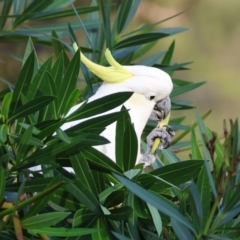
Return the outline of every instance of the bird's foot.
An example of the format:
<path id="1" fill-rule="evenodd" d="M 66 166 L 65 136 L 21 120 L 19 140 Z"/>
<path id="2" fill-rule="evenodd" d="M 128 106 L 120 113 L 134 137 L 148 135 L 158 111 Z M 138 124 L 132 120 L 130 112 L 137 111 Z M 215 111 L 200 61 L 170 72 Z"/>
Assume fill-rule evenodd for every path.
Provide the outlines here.
<path id="1" fill-rule="evenodd" d="M 139 161 L 139 163 L 144 163 L 144 168 L 151 165 L 155 162 L 156 158 L 154 154 L 148 153 L 146 153 L 142 155 Z"/>
<path id="2" fill-rule="evenodd" d="M 167 128 L 166 129 L 162 128 L 157 128 L 153 129 L 151 133 L 147 136 L 147 151 L 141 157 L 139 161 L 139 163 L 143 163 L 145 164 L 144 167 L 145 168 L 152 165 L 155 162 L 156 158 L 155 154 L 150 152 L 153 146 L 153 144 L 156 138 L 160 138 L 161 141 L 160 142 L 158 149 L 161 150 L 170 146 L 172 139 L 172 138 L 175 134 L 175 133 L 172 128 L 173 127 L 167 126 L 163 126 Z"/>
<path id="3" fill-rule="evenodd" d="M 159 121 L 165 119 L 168 115 L 171 109 L 171 101 L 169 97 L 166 98 L 156 103 L 153 110 L 150 115 L 149 119 L 155 121 Z"/>
<path id="4" fill-rule="evenodd" d="M 151 149 L 156 138 L 160 138 L 160 140 L 161 140 L 158 148 L 159 150 L 163 150 L 164 148 L 168 148 L 170 146 L 172 139 L 172 138 L 175 134 L 174 130 L 170 126 L 166 125 L 166 129 L 162 128 L 157 128 L 153 129 L 151 133 L 147 136 L 147 143 L 148 149 Z"/>

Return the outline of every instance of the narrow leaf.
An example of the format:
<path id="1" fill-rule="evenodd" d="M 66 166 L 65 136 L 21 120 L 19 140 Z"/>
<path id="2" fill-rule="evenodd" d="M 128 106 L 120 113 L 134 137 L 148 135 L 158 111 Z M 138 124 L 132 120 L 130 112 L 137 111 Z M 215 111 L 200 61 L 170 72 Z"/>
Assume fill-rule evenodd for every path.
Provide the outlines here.
<path id="1" fill-rule="evenodd" d="M 41 109 L 45 107 L 51 102 L 55 99 L 55 96 L 41 96 L 43 97 L 38 97 L 30 101 L 17 109 L 14 113 L 10 115 L 8 121 L 10 122 L 15 121 L 15 120 L 26 116 L 32 113 L 35 113 Z"/>
<path id="2" fill-rule="evenodd" d="M 156 208 L 153 207 L 149 204 L 147 204 L 153 220 L 156 230 L 158 234 L 158 236 L 160 236 L 162 232 L 162 222 L 161 217 L 159 213 Z"/>
<path id="3" fill-rule="evenodd" d="M 74 170 L 76 176 L 79 180 L 80 181 L 87 186 L 89 190 L 91 190 L 93 194 L 97 197 L 97 191 L 93 178 L 92 173 L 86 160 L 81 151 L 80 153 L 76 155 L 70 156 L 71 163 Z"/>
<path id="4" fill-rule="evenodd" d="M 4 123 L 3 125 L 0 125 L 0 141 L 4 142 L 2 143 L 6 142 L 7 138 L 7 127 Z"/>
<path id="5" fill-rule="evenodd" d="M 70 213 L 66 212 L 51 212 L 53 213 L 48 213 L 42 214 L 35 216 L 29 217 L 25 219 L 21 222 L 22 227 L 29 230 L 31 229 L 42 228 L 46 227 L 53 226 L 67 217 Z"/>
<path id="6" fill-rule="evenodd" d="M 171 44 L 161 63 L 161 64 L 165 65 L 169 65 L 171 61 L 175 45 L 175 39 Z"/>
<path id="7" fill-rule="evenodd" d="M 113 173 L 113 174 L 120 182 L 124 184 L 126 188 L 127 188 L 136 195 L 140 198 L 159 210 L 160 211 L 174 219 L 176 221 L 181 223 L 185 226 L 190 229 L 194 232 L 195 231 L 192 225 L 188 220 L 186 217 L 181 214 L 174 208 L 165 202 L 161 197 L 154 194 L 150 192 L 133 182 L 117 174 Z"/>
<path id="8" fill-rule="evenodd" d="M 119 106 L 125 102 L 131 97 L 133 93 L 131 92 L 119 92 L 121 93 L 117 93 L 111 94 L 101 98 L 85 104 L 83 104 L 67 118 L 68 121 L 72 121 L 81 119 L 97 115 L 113 109 Z"/>
<path id="9" fill-rule="evenodd" d="M 10 106 L 12 99 L 12 92 L 10 92 L 6 94 L 3 99 L 2 106 L 2 111 L 1 113 L 3 116 L 4 117 L 7 119 L 9 111 Z"/>
<path id="10" fill-rule="evenodd" d="M 60 237 L 77 237 L 85 235 L 88 235 L 98 231 L 97 229 L 85 228 L 58 228 L 60 227 L 54 228 L 49 228 L 45 227 L 45 228 L 38 229 L 40 228 L 32 229 L 29 230 L 29 231 L 34 233 L 41 234 L 45 234 L 49 236 Z"/>
<path id="11" fill-rule="evenodd" d="M 129 122 L 131 121 L 127 121 L 124 133 L 123 142 L 124 140 L 123 151 L 123 163 L 124 171 L 127 171 L 133 168 L 134 168 L 137 158 L 138 148 L 138 141 L 135 130 L 133 126 L 134 125 Z"/>
<path id="12" fill-rule="evenodd" d="M 72 60 L 69 64 L 64 77 L 59 91 L 58 98 L 59 105 L 58 114 L 64 114 L 64 112 L 68 98 L 69 98 L 69 96 L 75 88 L 77 79 L 78 77 L 80 62 L 80 58 L 79 51 L 81 50 L 78 50 L 75 54 Z"/>
<path id="13" fill-rule="evenodd" d="M 4 196 L 5 189 L 6 177 L 6 171 L 0 164 L 0 202 L 1 202 Z"/>
<path id="14" fill-rule="evenodd" d="M 93 212 L 97 214 L 101 214 L 102 210 L 101 211 L 100 205 L 97 199 L 91 191 L 92 190 L 88 189 L 86 185 L 77 179 L 75 179 L 74 183 L 70 183 L 65 186 L 66 190 L 68 191 L 77 199 L 89 209 Z"/>
<path id="15" fill-rule="evenodd" d="M 31 82 L 34 70 L 34 52 L 32 52 L 29 56 L 24 65 L 20 73 L 13 93 L 11 107 L 12 112 L 15 112 L 20 102 L 20 99 L 22 93 L 25 97 L 27 93 Z"/>

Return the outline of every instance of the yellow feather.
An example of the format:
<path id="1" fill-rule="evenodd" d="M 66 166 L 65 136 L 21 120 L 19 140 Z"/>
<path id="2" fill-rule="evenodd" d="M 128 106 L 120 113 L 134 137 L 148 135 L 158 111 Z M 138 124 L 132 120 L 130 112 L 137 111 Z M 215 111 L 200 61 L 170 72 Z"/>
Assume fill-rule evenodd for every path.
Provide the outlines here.
<path id="1" fill-rule="evenodd" d="M 99 65 L 95 63 L 94 63 L 88 59 L 80 52 L 81 56 L 81 61 L 87 66 L 89 70 L 93 72 L 93 73 L 104 81 L 110 83 L 117 83 L 125 81 L 129 79 L 133 76 L 133 74 L 122 66 L 117 62 L 116 61 L 111 54 L 111 53 L 108 48 L 105 53 L 106 58 L 109 63 L 112 67 L 107 67 Z M 76 43 L 73 44 L 74 51 L 78 51 L 78 47 Z"/>

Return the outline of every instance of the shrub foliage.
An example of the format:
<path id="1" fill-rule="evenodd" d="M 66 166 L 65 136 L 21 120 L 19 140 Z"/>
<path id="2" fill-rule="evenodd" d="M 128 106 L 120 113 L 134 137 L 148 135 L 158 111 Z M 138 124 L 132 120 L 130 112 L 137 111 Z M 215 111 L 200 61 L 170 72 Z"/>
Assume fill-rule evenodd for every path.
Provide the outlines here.
<path id="1" fill-rule="evenodd" d="M 135 166 L 136 154 L 126 154 L 130 147 L 136 145 L 134 129 L 125 110 L 95 118 L 96 113 L 103 113 L 120 105 L 130 97 L 132 93 L 117 93 L 84 105 L 67 117 L 68 110 L 78 102 L 83 101 L 93 94 L 99 86 L 100 81 L 80 64 L 79 51 L 73 53 L 71 43 L 78 40 L 74 33 L 80 29 L 85 33 L 86 45 L 80 47 L 92 60 L 105 65 L 104 50 L 107 46 L 119 62 L 124 65 L 141 64 L 161 68 L 173 77 L 174 89 L 171 95 L 173 110 L 191 109 L 190 101 L 175 98 L 200 86 L 204 83 L 194 83 L 174 78 L 173 73 L 180 70 L 186 70 L 189 63 L 171 63 L 175 45 L 174 41 L 167 50 L 143 59 L 142 56 L 150 50 L 158 40 L 186 30 L 181 28 L 158 29 L 158 24 L 144 25 L 131 32 L 125 31 L 140 4 L 139 0 L 122 0 L 114 22 L 110 19 L 111 1 L 93 1 L 90 6 L 75 8 L 72 1 L 64 0 L 21 1 L 4 0 L 0 22 L 1 31 L 0 42 L 26 42 L 26 49 L 18 79 L 14 86 L 1 78 L 10 87 L 1 93 L 0 138 L 0 233 L 1 239 L 172 239 L 238 239 L 240 226 L 240 150 L 238 121 L 230 122 L 230 128 L 225 122 L 223 138 L 217 138 L 216 134 L 206 127 L 203 122 L 210 112 L 201 117 L 196 112 L 196 123 L 186 126 L 181 124 L 184 118 L 171 119 L 170 123 L 176 131 L 183 131 L 175 138 L 172 147 L 157 154 L 159 158 L 153 166 L 154 170 L 144 174 L 142 165 Z M 118 121 L 116 136 L 118 140 L 118 159 L 116 163 L 92 147 L 108 143 L 100 134 L 107 125 Z M 55 58 L 51 57 L 40 64 L 35 49 L 36 44 L 52 47 Z M 94 117 L 64 131 L 60 127 L 67 122 L 88 117 Z M 78 20 L 67 23 L 57 22 L 46 25 L 46 21 L 60 19 L 74 15 Z M 189 159 L 182 161 L 177 157 L 176 151 L 189 150 Z M 145 129 L 145 136 L 157 123 L 149 122 Z M 11 27 L 6 31 L 6 21 L 12 17 Z M 41 172 L 31 171 L 31 167 L 42 166 Z M 75 89 L 78 81 L 86 83 L 79 89 Z M 191 141 L 181 141 L 188 133 L 191 137 Z M 76 173 L 70 173 L 63 167 L 72 167 Z M 195 128 L 199 130 L 200 140 L 196 139 Z M 38 24 L 33 28 L 29 27 L 33 21 Z M 87 18 L 82 21 L 82 14 L 87 14 Z M 70 42 L 63 40 L 68 35 Z M 144 151 L 145 145 L 143 137 L 142 146 Z M 14 54 L 6 53 L 16 58 Z"/>

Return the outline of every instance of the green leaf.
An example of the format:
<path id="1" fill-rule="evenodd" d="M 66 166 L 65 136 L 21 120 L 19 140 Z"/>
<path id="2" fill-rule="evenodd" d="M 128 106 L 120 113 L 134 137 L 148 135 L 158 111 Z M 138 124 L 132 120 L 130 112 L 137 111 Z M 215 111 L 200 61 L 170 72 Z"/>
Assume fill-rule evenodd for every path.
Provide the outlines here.
<path id="1" fill-rule="evenodd" d="M 204 160 L 208 160 L 209 161 L 208 164 L 210 165 L 210 169 L 212 169 L 212 165 L 211 156 L 208 149 L 207 150 L 206 143 L 208 143 L 210 139 L 209 132 L 207 130 L 206 126 L 205 126 L 203 121 L 199 114 L 196 111 L 195 113 L 197 119 L 198 127 L 199 129 L 202 142 L 202 144 L 203 154 Z"/>
<path id="2" fill-rule="evenodd" d="M 210 210 L 211 194 L 211 190 L 208 177 L 207 172 L 205 167 L 203 167 L 200 172 L 197 182 L 197 187 L 200 195 L 200 199 L 202 207 L 203 215 L 203 222 L 206 223 L 209 216 Z"/>
<path id="3" fill-rule="evenodd" d="M 98 232 L 92 233 L 91 238 L 93 240 L 108 240 L 110 239 L 107 231 L 106 227 L 102 218 L 98 218 L 96 223 L 95 228 L 98 229 Z"/>
<path id="4" fill-rule="evenodd" d="M 30 126 L 24 133 L 21 138 L 17 152 L 16 160 L 17 162 L 21 161 L 22 158 L 26 156 L 25 155 L 29 146 L 30 141 L 32 136 L 33 126 Z"/>
<path id="5" fill-rule="evenodd" d="M 215 161 L 217 173 L 219 171 L 222 165 L 224 157 L 225 157 L 226 161 L 226 165 L 228 166 L 229 165 L 229 161 L 228 156 L 224 156 L 224 146 L 220 141 L 219 139 L 216 139 L 215 146 L 216 156 Z"/>
<path id="6" fill-rule="evenodd" d="M 126 126 L 126 120 L 127 122 L 130 118 L 130 117 L 127 111 L 126 114 L 122 115 L 117 121 L 116 128 L 116 137 L 115 142 L 118 143 L 115 147 L 115 153 L 116 161 L 117 165 L 123 169 L 123 159 L 124 161 L 123 154 L 124 154 L 123 150 L 124 146 L 124 142 L 123 137 L 124 139 L 124 134 Z M 124 105 L 123 105 L 121 109 L 121 111 L 126 111 L 126 109 Z"/>
<path id="7" fill-rule="evenodd" d="M 182 239 L 193 240 L 195 239 L 189 230 L 186 226 L 187 225 L 182 224 L 181 222 L 177 221 L 172 217 L 171 218 L 171 224 L 173 229 L 175 233 L 178 238 L 178 239 Z"/>
<path id="8" fill-rule="evenodd" d="M 56 130 L 57 136 L 59 139 L 66 143 L 71 143 L 71 141 L 69 137 L 68 137 L 66 133 L 59 128 L 60 129 Z"/>
<path id="9" fill-rule="evenodd" d="M 103 169 L 108 172 L 112 171 L 120 173 L 122 173 L 122 170 L 110 159 L 104 154 L 91 147 L 92 148 L 88 147 L 89 148 L 81 148 L 81 151 L 85 158 L 92 164 L 97 167 L 99 167 Z"/>
<path id="10" fill-rule="evenodd" d="M 175 71 L 180 70 L 178 71 L 183 70 L 189 70 L 189 68 L 184 67 L 190 64 L 192 64 L 192 62 L 186 62 L 184 63 L 176 63 L 172 65 L 166 65 L 158 64 L 154 64 L 154 67 L 156 67 L 164 71 L 170 73 L 168 74 L 172 75 L 172 72 Z"/>
<path id="11" fill-rule="evenodd" d="M 132 213 L 132 208 L 129 206 L 123 206 L 123 207 L 112 209 L 114 210 L 110 210 L 111 214 L 110 215 L 106 215 L 106 218 L 116 221 L 122 221 L 128 218 Z"/>
<path id="12" fill-rule="evenodd" d="M 6 120 L 8 117 L 9 110 L 12 99 L 12 94 L 14 93 L 10 92 L 6 94 L 3 99 L 2 106 L 2 111 L 1 113 Z"/>
<path id="13" fill-rule="evenodd" d="M 70 156 L 71 164 L 74 170 L 75 174 L 79 181 L 80 181 L 88 187 L 88 188 L 95 196 L 96 198 L 98 195 L 97 190 L 95 185 L 91 171 L 87 162 L 81 151 L 79 154 L 77 154 Z"/>
<path id="14" fill-rule="evenodd" d="M 123 189 L 123 185 L 119 183 L 115 183 L 117 184 L 114 184 L 114 186 L 111 186 L 107 188 L 102 191 L 101 192 L 99 195 L 100 201 L 103 203 L 109 195 L 110 195 L 114 192 L 121 189 L 122 187 Z M 110 201 L 111 201 L 110 197 L 109 200 Z"/>
<path id="15" fill-rule="evenodd" d="M 150 57 L 144 59 L 139 62 L 138 61 L 138 65 L 152 66 L 157 62 L 158 62 L 160 58 L 164 55 L 165 52 L 161 52 L 156 54 L 150 56 Z"/>
<path id="16" fill-rule="evenodd" d="M 198 83 L 194 83 L 190 84 L 180 87 L 174 88 L 170 96 L 171 98 L 185 93 L 189 91 L 191 91 L 197 88 L 198 88 L 204 84 L 206 83 L 204 82 L 200 82 Z"/>
<path id="17" fill-rule="evenodd" d="M 122 203 L 123 201 L 124 203 L 125 194 L 125 190 L 121 189 L 114 191 L 109 195 L 107 197 L 104 202 L 104 206 L 107 208 L 115 207 L 116 206 Z"/>
<path id="18" fill-rule="evenodd" d="M 43 95 L 56 96 L 58 96 L 57 90 L 55 84 L 51 75 L 48 71 L 44 74 L 44 78 L 39 90 L 42 91 Z M 57 98 L 55 98 L 54 101 L 53 101 L 41 111 L 39 113 L 38 118 L 38 122 L 40 122 L 46 120 L 56 119 L 58 118 L 57 111 L 58 106 L 57 103 Z"/>
<path id="19" fill-rule="evenodd" d="M 46 136 L 50 136 L 62 126 L 66 121 L 67 120 L 63 119 L 59 121 L 57 120 L 51 124 L 45 127 L 41 132 L 36 135 L 41 139 L 45 138 Z"/>
<path id="20" fill-rule="evenodd" d="M 133 124 L 131 124 L 129 120 L 126 123 L 126 125 L 123 138 L 124 143 L 123 146 L 123 163 L 124 171 L 130 170 L 130 169 L 134 168 L 137 158 L 138 150 L 138 141 L 135 130 L 133 126 Z"/>
<path id="21" fill-rule="evenodd" d="M 200 152 L 196 137 L 196 135 L 194 129 L 195 128 L 192 128 L 191 135 L 191 149 L 192 159 L 202 159 L 201 152 Z"/>
<path id="22" fill-rule="evenodd" d="M 174 152 L 169 149 L 164 149 L 163 148 L 162 153 L 166 159 L 167 159 L 169 163 L 174 163 L 179 162 L 181 161 Z"/>
<path id="23" fill-rule="evenodd" d="M 82 205 L 73 195 L 66 191 L 61 188 L 60 188 L 54 193 L 56 194 L 52 195 L 51 200 L 52 201 L 56 204 L 62 207 L 71 211 L 75 212 L 83 207 L 82 206 Z M 94 212 L 93 215 L 96 215 Z"/>
<path id="24" fill-rule="evenodd" d="M 74 213 L 73 223 L 72 221 L 72 226 L 75 227 L 79 225 L 88 222 L 86 223 L 91 223 L 91 222 L 96 220 L 96 214 L 91 212 L 91 211 L 85 208 L 83 208 L 76 211 L 75 215 Z"/>
<path id="25" fill-rule="evenodd" d="M 38 190 L 39 191 L 46 191 L 50 188 L 54 186 L 60 182 L 60 177 L 58 176 L 54 178 L 53 178 L 33 179 L 32 181 L 34 181 L 34 185 L 32 185 L 31 181 L 29 181 L 25 182 L 28 183 L 27 186 L 23 187 L 26 192 L 28 188 L 33 186 L 35 187 L 35 191 L 34 192 Z M 53 193 L 55 192 L 52 192 L 47 195 L 36 201 L 34 203 L 25 215 L 24 218 L 25 219 L 27 220 L 28 218 L 33 216 L 37 214 L 43 209 L 44 209 L 51 198 L 54 194 Z M 40 186 L 41 188 L 44 187 L 42 190 L 39 190 Z M 43 186 L 42 185 L 44 183 L 46 184 Z M 48 180 L 46 183 L 46 179 Z M 29 183 L 27 182 L 31 182 Z"/>
<path id="26" fill-rule="evenodd" d="M 77 199 L 89 209 L 93 212 L 97 214 L 101 214 L 102 212 L 100 205 L 98 200 L 88 187 L 83 183 L 77 179 L 76 180 L 75 178 L 74 183 L 70 183 L 65 186 L 66 190 L 68 191 Z"/>
<path id="27" fill-rule="evenodd" d="M 130 12 L 129 10 L 128 15 L 126 18 L 125 23 L 122 29 L 122 32 L 127 26 L 128 28 L 129 24 L 137 11 L 138 8 L 141 1 L 139 0 L 132 0 L 132 4 L 130 8 Z M 124 1 L 127 2 L 128 2 L 128 0 Z"/>
<path id="28" fill-rule="evenodd" d="M 131 9 L 131 7 L 133 0 L 124 0 L 123 2 L 122 0 L 120 7 L 117 17 L 116 21 L 117 23 L 117 32 L 118 34 L 121 33 L 124 28 L 125 24 L 125 23 L 127 20 L 127 18 Z"/>
<path id="29" fill-rule="evenodd" d="M 191 129 L 196 127 L 197 126 L 197 122 L 195 122 L 190 126 L 182 133 L 177 137 L 175 137 L 172 143 L 173 144 L 175 144 L 185 137 L 191 130 Z M 206 119 L 204 118 L 208 117 L 211 112 L 211 110 L 209 111 L 202 116 L 202 119 Z"/>
<path id="30" fill-rule="evenodd" d="M 22 23 L 27 20 L 31 18 L 31 16 L 36 15 L 34 14 L 39 13 L 41 12 L 54 2 L 54 0 L 50 0 L 48 1 L 35 1 L 31 2 L 27 8 L 25 8 L 23 12 L 17 17 L 16 17 L 12 27 L 13 29 L 15 28 Z"/>
<path id="31" fill-rule="evenodd" d="M 67 55 L 65 50 L 65 46 L 61 43 L 61 41 L 58 36 L 56 32 L 54 31 L 52 31 L 52 45 L 54 50 L 55 56 L 59 58 L 61 54 L 62 56 L 63 63 L 62 63 L 60 59 L 60 62 L 58 63 L 64 64 L 63 65 L 64 69 L 63 67 L 62 71 L 66 69 L 69 65 L 70 61 Z M 62 76 L 61 74 L 59 80 L 62 80 Z M 57 29 L 53 27 L 52 27 L 51 29 Z M 61 87 L 62 84 L 58 86 Z M 41 31 L 45 32 L 44 30 Z M 62 26 L 62 23 L 61 24 Z M 61 72 L 61 69 L 60 70 Z M 53 76 L 54 78 L 54 75 Z"/>
<path id="32" fill-rule="evenodd" d="M 56 19 L 61 18 L 61 19 L 65 17 L 75 16 L 75 11 L 71 10 L 73 9 L 68 9 L 66 10 L 65 10 L 54 12 L 47 13 L 39 15 L 33 16 L 33 19 L 38 20 L 45 20 Z M 82 7 L 76 8 L 78 14 L 83 14 L 99 10 L 97 6 L 92 7 L 88 6 L 84 7 L 80 6 Z"/>
<path id="33" fill-rule="evenodd" d="M 75 88 L 77 79 L 78 77 L 80 62 L 80 57 L 79 53 L 80 49 L 78 49 L 78 50 L 75 54 L 72 60 L 69 64 L 64 77 L 59 91 L 58 98 L 59 106 L 58 110 L 58 114 L 64 114 L 64 112 L 68 98 L 69 98 L 69 96 Z"/>
<path id="34" fill-rule="evenodd" d="M 39 228 L 43 228 L 51 226 L 53 226 L 64 219 L 65 218 L 71 213 L 68 212 L 51 212 L 53 213 L 48 213 L 42 214 L 35 216 L 29 217 L 25 219 L 22 221 L 21 222 L 22 227 L 29 230 Z"/>
<path id="35" fill-rule="evenodd" d="M 56 154 L 65 152 L 65 154 L 70 154 L 72 150 L 73 152 L 79 149 L 79 144 L 90 135 L 88 134 L 84 133 L 76 137 L 72 137 L 71 139 L 71 143 L 69 144 L 70 143 L 60 142 L 62 143 L 57 142 L 40 150 L 35 152 L 24 160 L 25 161 L 21 162 L 21 167 L 23 167 L 27 164 L 31 163 L 32 162 L 38 162 L 44 163 L 49 162 L 49 160 L 54 158 L 55 159 Z"/>
<path id="36" fill-rule="evenodd" d="M 154 225 L 158 234 L 158 236 L 160 236 L 162 232 L 162 222 L 161 217 L 159 213 L 156 208 L 153 207 L 149 204 L 147 204 L 153 220 Z"/>
<path id="37" fill-rule="evenodd" d="M 79 89 L 75 89 L 70 95 L 68 99 L 65 107 L 64 114 L 65 116 L 68 113 L 72 106 L 73 107 L 75 105 L 81 94 L 81 91 Z"/>
<path id="38" fill-rule="evenodd" d="M 137 176 L 137 179 L 138 183 L 146 189 L 148 189 L 154 185 L 156 183 L 157 179 L 155 176 L 148 174 L 139 174 L 141 175 Z"/>
<path id="39" fill-rule="evenodd" d="M 108 0 L 105 6 L 103 1 L 99 1 L 99 6 L 102 14 L 103 22 L 103 26 L 105 34 L 106 46 L 109 50 L 112 50 L 111 43 L 111 34 L 110 19 L 111 13 L 110 15 L 111 7 L 111 2 L 112 1 Z"/>
<path id="40" fill-rule="evenodd" d="M 142 200 L 136 196 L 131 193 L 129 193 L 132 195 L 133 201 L 131 205 L 134 211 L 134 215 L 135 215 L 141 218 L 145 219 L 149 218 L 149 214 L 147 210 L 148 206 L 147 208 L 147 203 Z M 131 197 L 130 195 L 128 196 Z"/>
<path id="41" fill-rule="evenodd" d="M 115 237 L 119 240 L 131 240 L 131 239 L 127 237 L 116 232 L 112 232 Z"/>
<path id="42" fill-rule="evenodd" d="M 38 229 L 40 228 L 32 229 L 29 230 L 29 231 L 34 233 L 41 234 L 45 234 L 49 236 L 60 237 L 77 237 L 85 235 L 88 235 L 98 231 L 97 229 L 85 228 L 62 228 L 56 227 L 58 228 L 54 228 L 48 227 L 50 228 L 45 227 L 45 228 Z"/>
<path id="43" fill-rule="evenodd" d="M 121 41 L 114 46 L 114 49 L 129 47 L 131 46 L 144 44 L 164 38 L 181 32 L 187 30 L 183 28 L 177 28 L 173 29 L 169 28 L 170 29 L 161 29 L 150 32 L 137 35 L 130 37 Z"/>
<path id="44" fill-rule="evenodd" d="M 42 97 L 38 97 L 32 100 L 20 107 L 16 110 L 15 110 L 13 114 L 10 115 L 8 121 L 11 122 L 15 121 L 15 120 L 20 118 L 25 117 L 30 114 L 33 113 L 35 113 L 41 109 L 45 107 L 55 99 L 55 96 L 40 96 Z"/>
<path id="45" fill-rule="evenodd" d="M 102 129 L 102 131 L 109 125 L 114 122 L 117 121 L 118 118 L 124 114 L 124 112 L 116 112 L 114 113 L 106 114 L 102 116 L 89 119 L 89 120 L 82 122 L 72 127 L 68 128 L 67 127 L 66 133 L 71 132 L 84 131 L 92 129 Z"/>
<path id="46" fill-rule="evenodd" d="M 21 71 L 19 76 L 13 93 L 11 107 L 12 112 L 14 113 L 18 107 L 19 102 L 20 104 L 20 98 L 22 93 L 25 97 L 27 93 L 31 82 L 34 70 L 34 60 L 35 62 L 34 52 L 32 52 L 29 56 L 24 65 Z"/>
<path id="47" fill-rule="evenodd" d="M 0 217 L 2 217 L 14 212 L 18 210 L 20 210 L 29 205 L 44 197 L 49 194 L 52 193 L 64 183 L 62 182 L 59 183 L 42 192 L 37 194 L 30 198 L 26 199 L 26 200 L 19 203 L 12 207 L 6 209 L 0 212 Z M 25 185 L 21 184 L 19 192 L 22 192 L 22 189 L 25 187 L 23 186 Z"/>
<path id="48" fill-rule="evenodd" d="M 170 46 L 161 63 L 161 64 L 165 65 L 169 65 L 171 61 L 174 50 L 175 44 L 175 39 Z"/>
<path id="49" fill-rule="evenodd" d="M 52 177 L 50 178 L 39 178 L 31 179 L 31 181 L 26 181 L 24 188 L 24 192 L 34 193 L 35 192 L 40 192 L 44 190 L 47 186 L 53 179 Z M 7 184 L 6 189 L 6 191 L 15 192 L 19 189 L 20 185 L 20 183 L 15 183 L 11 184 Z"/>
<path id="50" fill-rule="evenodd" d="M 6 142 L 7 138 L 7 127 L 4 123 L 3 125 L 0 125 L 0 141 L 4 142 L 2 143 Z"/>
<path id="51" fill-rule="evenodd" d="M 40 88 L 40 86 L 44 84 L 44 79 L 46 76 L 45 74 L 46 72 L 51 70 L 52 57 L 49 58 L 49 59 L 44 62 L 34 77 L 31 83 L 30 84 L 29 91 L 28 91 L 26 96 L 28 100 L 32 100 L 37 95 L 38 91 Z M 44 95 L 44 91 L 42 94 Z"/>
<path id="52" fill-rule="evenodd" d="M 13 5 L 14 9 L 13 8 L 14 15 L 18 15 L 21 11 L 25 3 L 26 2 L 22 1 L 14 0 L 14 7 Z"/>
<path id="53" fill-rule="evenodd" d="M 162 167 L 154 170 L 149 173 L 150 174 L 156 176 L 157 176 L 172 184 L 177 185 L 184 183 L 193 179 L 197 177 L 201 169 L 204 164 L 204 160 L 187 160 L 189 161 L 184 161 L 171 164 Z M 157 190 L 164 188 L 164 186 L 167 186 L 162 182 L 156 182 L 152 188 L 150 189 L 159 189 Z"/>
<path id="54" fill-rule="evenodd" d="M 23 66 L 31 53 L 34 52 L 34 65 L 33 78 L 38 70 L 38 64 L 37 57 L 33 42 L 31 38 L 32 37 L 29 37 L 25 51 L 24 56 L 22 62 L 22 66 Z"/>
<path id="55" fill-rule="evenodd" d="M 59 92 L 62 82 L 62 78 L 64 71 L 64 67 L 63 63 L 64 59 L 63 55 L 63 51 L 61 51 L 55 63 L 52 68 L 51 73 L 54 82 L 57 90 L 57 92 Z"/>
<path id="56" fill-rule="evenodd" d="M 181 223 L 188 228 L 195 232 L 195 231 L 192 225 L 188 220 L 186 217 L 181 214 L 174 208 L 164 201 L 162 197 L 154 194 L 148 191 L 137 184 L 117 174 L 113 173 L 113 175 L 133 193 L 143 200 L 159 210 L 160 211 L 174 219 L 176 221 Z"/>
<path id="57" fill-rule="evenodd" d="M 0 19 L 0 27 L 1 31 L 3 29 L 8 18 L 8 15 L 10 10 L 12 6 L 13 0 L 7 0 L 9 1 L 4 1 L 4 6 L 3 4 L 1 15 L 2 17 Z"/>
<path id="58" fill-rule="evenodd" d="M 106 112 L 115 108 L 119 106 L 125 102 L 131 97 L 133 93 L 131 92 L 119 92 L 121 93 L 116 93 L 108 95 L 99 99 L 97 99 L 91 102 L 83 104 L 67 118 L 67 121 L 73 121 L 98 115 L 99 114 Z"/>
<path id="59" fill-rule="evenodd" d="M 5 189 L 6 179 L 6 171 L 0 164 L 0 200 L 1 202 L 4 196 Z"/>
<path id="60" fill-rule="evenodd" d="M 238 185 L 233 192 L 230 192 L 230 196 L 228 196 L 228 198 L 226 202 L 224 204 L 223 212 L 225 212 L 225 213 L 230 211 L 234 209 L 237 205 L 238 203 L 239 205 L 240 193 L 240 185 Z"/>
<path id="61" fill-rule="evenodd" d="M 189 199 L 191 210 L 192 210 L 193 222 L 195 229 L 197 229 L 198 233 L 202 233 L 204 227 L 203 216 L 203 211 L 200 196 L 199 192 L 194 182 L 193 181 L 191 182 Z"/>
<path id="62" fill-rule="evenodd" d="M 78 44 L 77 37 L 75 35 L 70 23 L 68 23 L 68 26 L 69 36 L 71 40 L 72 46 L 73 44 L 74 43 Z"/>

